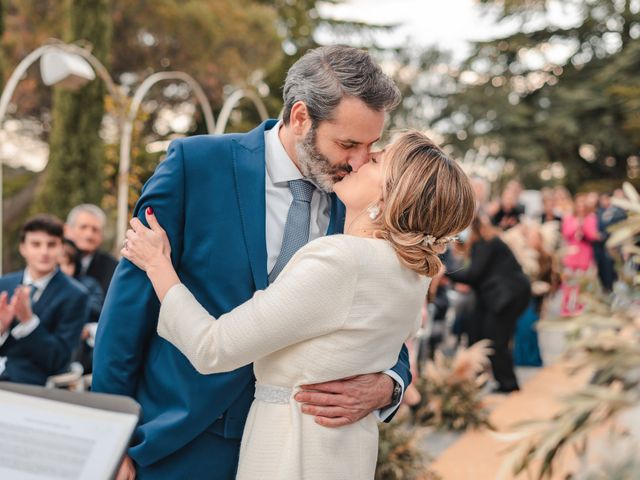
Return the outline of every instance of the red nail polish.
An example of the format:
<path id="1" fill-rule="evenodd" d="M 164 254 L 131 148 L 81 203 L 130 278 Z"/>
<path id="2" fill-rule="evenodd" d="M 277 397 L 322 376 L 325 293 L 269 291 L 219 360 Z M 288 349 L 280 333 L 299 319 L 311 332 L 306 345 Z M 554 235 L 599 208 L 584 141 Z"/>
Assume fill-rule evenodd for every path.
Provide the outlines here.
<path id="1" fill-rule="evenodd" d="M 153 211 L 152 207 L 148 207 L 146 211 L 147 214 L 149 215 L 153 215 L 154 212 Z"/>

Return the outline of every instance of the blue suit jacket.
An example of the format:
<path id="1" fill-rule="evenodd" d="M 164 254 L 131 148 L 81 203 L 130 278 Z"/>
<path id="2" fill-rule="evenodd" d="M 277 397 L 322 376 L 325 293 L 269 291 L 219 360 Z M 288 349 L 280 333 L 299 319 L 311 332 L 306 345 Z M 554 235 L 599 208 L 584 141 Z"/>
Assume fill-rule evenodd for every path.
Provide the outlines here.
<path id="1" fill-rule="evenodd" d="M 212 315 L 218 317 L 251 298 L 256 290 L 267 288 L 268 280 L 265 229 L 265 166 L 264 133 L 277 122 L 269 120 L 247 134 L 230 134 L 219 136 L 198 136 L 173 141 L 167 156 L 145 186 L 134 212 L 144 222 L 144 211 L 150 205 L 168 235 L 172 246 L 172 260 L 181 280 Z M 216 422 L 215 432 L 229 438 L 240 438 L 254 392 L 254 378 L 251 364 L 228 373 L 200 375 L 174 346 L 156 334 L 159 302 L 145 273 L 125 260 L 120 262 L 110 286 L 100 320 L 94 357 L 93 391 L 130 395 L 142 405 L 143 414 L 129 453 L 139 465 L 152 465 L 185 445 Z M 334 196 L 328 234 L 341 233 L 344 221 L 344 207 Z M 409 383 L 407 356 L 397 371 Z M 224 422 L 223 429 L 219 427 L 221 416 Z"/>
<path id="2" fill-rule="evenodd" d="M 0 356 L 7 356 L 6 368 L 2 376 L 12 382 L 44 385 L 48 376 L 61 373 L 67 370 L 73 350 L 79 345 L 82 327 L 88 320 L 88 293 L 82 285 L 58 270 L 37 301 L 32 306 L 32 311 L 40 318 L 40 324 L 32 333 L 22 339 L 15 339 L 11 334 L 0 348 Z M 11 295 L 17 286 L 22 283 L 24 271 L 19 271 L 0 277 L 0 291 L 7 291 Z M 17 325 L 16 320 L 12 326 Z"/>

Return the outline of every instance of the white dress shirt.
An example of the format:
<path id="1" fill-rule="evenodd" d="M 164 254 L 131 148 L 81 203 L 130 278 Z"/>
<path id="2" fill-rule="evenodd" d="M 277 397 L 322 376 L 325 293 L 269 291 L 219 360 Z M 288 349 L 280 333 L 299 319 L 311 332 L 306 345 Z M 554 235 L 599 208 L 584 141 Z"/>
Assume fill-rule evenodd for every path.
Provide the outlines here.
<path id="1" fill-rule="evenodd" d="M 265 155 L 266 173 L 265 177 L 266 207 L 266 238 L 268 259 L 267 263 L 268 273 L 272 270 L 276 262 L 282 246 L 285 226 L 288 213 L 293 197 L 288 185 L 289 181 L 304 178 L 287 153 L 279 138 L 278 133 L 282 123 L 278 122 L 273 128 L 265 132 Z M 309 241 L 325 235 L 329 226 L 331 201 L 330 196 L 316 187 L 312 197 L 310 209 L 310 218 Z"/>
<path id="2" fill-rule="evenodd" d="M 4 344 L 10 335 L 17 339 L 23 338 L 31 334 L 40 324 L 40 319 L 36 314 L 32 314 L 32 317 L 26 322 L 20 323 L 12 329 L 0 334 L 0 347 Z M 29 285 L 36 290 L 33 296 L 32 303 L 36 303 L 39 299 L 53 277 L 58 270 L 55 270 L 49 274 L 36 280 L 33 279 L 27 267 L 24 272 L 22 285 Z M 0 374 L 3 373 L 6 367 L 6 357 L 0 357 Z"/>
<path id="3" fill-rule="evenodd" d="M 276 262 L 282 246 L 285 226 L 288 213 L 293 197 L 288 185 L 289 181 L 304 178 L 287 153 L 279 138 L 279 131 L 282 126 L 281 120 L 269 130 L 265 131 L 265 159 L 266 173 L 265 177 L 266 207 L 266 223 L 267 263 L 268 273 L 272 270 Z M 310 218 L 309 241 L 326 235 L 330 221 L 331 201 L 330 195 L 317 188 L 312 195 L 310 210 Z M 395 411 L 400 404 L 396 404 L 384 410 L 375 412 L 379 420 L 383 421 Z M 402 378 L 393 371 L 389 370 L 384 372 L 401 385 L 404 395 L 404 384 Z"/>

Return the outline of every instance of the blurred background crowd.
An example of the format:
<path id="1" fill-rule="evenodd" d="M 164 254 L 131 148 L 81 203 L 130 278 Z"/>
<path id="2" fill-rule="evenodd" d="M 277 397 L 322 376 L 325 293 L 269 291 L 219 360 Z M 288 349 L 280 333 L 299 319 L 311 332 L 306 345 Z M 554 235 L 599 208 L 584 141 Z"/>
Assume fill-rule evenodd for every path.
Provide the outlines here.
<path id="1" fill-rule="evenodd" d="M 573 195 L 563 186 L 538 190 L 524 190 L 522 184 L 515 180 L 508 182 L 501 191 L 493 193 L 490 184 L 484 179 L 475 176 L 472 181 L 476 194 L 478 213 L 470 229 L 464 232 L 444 256 L 446 271 L 432 283 L 423 329 L 418 335 L 417 364 L 423 365 L 425 359 L 432 358 L 437 348 L 442 347 L 451 351 L 460 344 L 471 345 L 482 339 L 490 340 L 494 351 L 490 357 L 497 392 L 510 392 L 519 388 L 513 366 L 543 366 L 538 341 L 537 322 L 542 317 L 572 317 L 580 314 L 583 308 L 579 298 L 581 291 L 594 289 L 606 295 L 613 291 L 619 270 L 627 259 L 619 248 L 609 249 L 605 244 L 610 235 L 609 227 L 626 219 L 625 211 L 611 203 L 611 198 L 625 198 L 622 189 L 607 193 L 583 192 Z"/>

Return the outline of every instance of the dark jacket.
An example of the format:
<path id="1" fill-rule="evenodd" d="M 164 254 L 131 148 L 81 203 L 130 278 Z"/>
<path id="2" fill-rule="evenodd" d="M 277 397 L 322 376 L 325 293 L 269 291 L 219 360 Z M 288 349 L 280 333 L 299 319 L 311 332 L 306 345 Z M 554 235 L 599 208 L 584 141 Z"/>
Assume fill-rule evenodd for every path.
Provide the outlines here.
<path id="1" fill-rule="evenodd" d="M 118 261 L 113 256 L 106 252 L 97 250 L 85 274 L 86 275 L 97 280 L 101 287 L 103 294 L 106 296 L 107 291 L 116 267 L 118 266 Z"/>
<path id="2" fill-rule="evenodd" d="M 16 340 L 11 334 L 0 348 L 0 356 L 8 358 L 2 378 L 14 382 L 44 385 L 48 376 L 65 372 L 68 367 L 73 350 L 77 347 L 83 325 L 88 321 L 88 294 L 85 288 L 76 281 L 58 270 L 36 302 L 32 305 L 33 313 L 39 317 L 41 323 L 34 331 L 25 337 Z M 0 291 L 7 291 L 11 295 L 15 289 L 23 280 L 23 271 L 19 271 L 0 277 Z M 18 324 L 16 319 L 10 328 Z"/>
<path id="3" fill-rule="evenodd" d="M 466 268 L 456 271 L 449 272 L 448 275 L 453 281 L 466 284 L 472 287 L 476 292 L 487 308 L 497 312 L 501 311 L 515 301 L 530 295 L 530 283 L 528 277 L 524 274 L 520 265 L 507 245 L 498 236 L 488 241 L 482 239 L 477 241 L 472 245 L 470 263 Z"/>
<path id="4" fill-rule="evenodd" d="M 104 301 L 104 295 L 103 290 L 99 283 L 95 278 L 85 275 L 75 276 L 74 279 L 85 287 L 88 292 L 89 315 L 88 322 L 98 322 Z"/>

